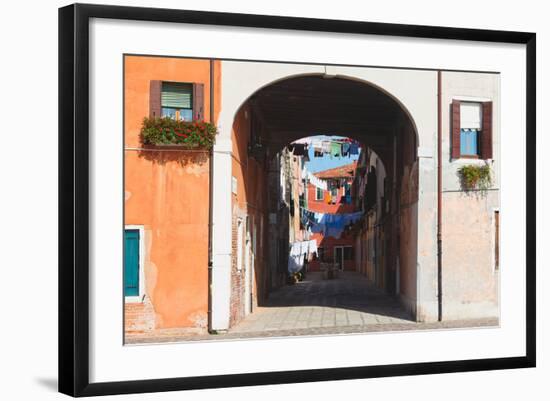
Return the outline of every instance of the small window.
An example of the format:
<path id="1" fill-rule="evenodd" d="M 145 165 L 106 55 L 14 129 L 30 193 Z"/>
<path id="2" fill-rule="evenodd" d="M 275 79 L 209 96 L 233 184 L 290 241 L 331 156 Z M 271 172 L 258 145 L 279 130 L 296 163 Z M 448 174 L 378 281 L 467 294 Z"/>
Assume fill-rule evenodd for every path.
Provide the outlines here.
<path id="1" fill-rule="evenodd" d="M 315 200 L 323 200 L 324 198 L 324 193 L 323 189 L 319 188 L 316 188 L 316 193 Z"/>
<path id="2" fill-rule="evenodd" d="M 345 246 L 347 247 L 344 247 L 344 260 L 353 260 L 354 258 L 353 251 L 353 247 L 349 246 Z"/>
<path id="3" fill-rule="evenodd" d="M 193 121 L 193 85 L 189 83 L 163 82 L 162 84 L 161 99 L 161 113 L 162 117 L 169 117 L 176 120 Z"/>

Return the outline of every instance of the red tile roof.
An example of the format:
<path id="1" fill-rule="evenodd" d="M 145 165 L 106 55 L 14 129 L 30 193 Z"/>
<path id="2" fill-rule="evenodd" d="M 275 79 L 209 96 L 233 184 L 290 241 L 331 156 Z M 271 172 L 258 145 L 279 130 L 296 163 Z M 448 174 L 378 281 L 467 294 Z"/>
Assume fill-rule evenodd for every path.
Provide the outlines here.
<path id="1" fill-rule="evenodd" d="M 357 164 L 356 161 L 349 164 L 321 171 L 313 174 L 319 178 L 340 178 L 338 177 L 347 178 L 345 177 L 353 178 Z"/>

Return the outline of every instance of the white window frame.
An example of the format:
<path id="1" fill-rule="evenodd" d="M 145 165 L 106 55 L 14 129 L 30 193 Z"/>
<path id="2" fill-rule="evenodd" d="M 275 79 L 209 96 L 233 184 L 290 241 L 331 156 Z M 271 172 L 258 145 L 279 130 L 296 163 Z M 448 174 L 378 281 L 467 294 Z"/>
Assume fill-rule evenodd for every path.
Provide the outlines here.
<path id="1" fill-rule="evenodd" d="M 136 296 L 124 296 L 125 303 L 142 303 L 145 298 L 145 276 L 144 271 L 145 249 L 145 245 L 144 238 L 145 230 L 143 225 L 125 225 L 123 230 L 139 230 L 139 279 L 139 294 Z M 123 267 L 123 286 L 122 290 L 124 295 L 124 264 Z M 124 242 L 124 236 L 123 239 Z"/>

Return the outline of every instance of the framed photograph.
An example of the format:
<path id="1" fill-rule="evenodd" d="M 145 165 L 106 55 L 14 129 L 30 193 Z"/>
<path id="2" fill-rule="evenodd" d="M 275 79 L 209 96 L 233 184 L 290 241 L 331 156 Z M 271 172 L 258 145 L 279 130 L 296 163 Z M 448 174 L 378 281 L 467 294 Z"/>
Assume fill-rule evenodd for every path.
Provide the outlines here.
<path id="1" fill-rule="evenodd" d="M 143 8 L 78 4 L 59 9 L 59 391 L 74 396 L 83 396 L 535 367 L 535 33 Z"/>

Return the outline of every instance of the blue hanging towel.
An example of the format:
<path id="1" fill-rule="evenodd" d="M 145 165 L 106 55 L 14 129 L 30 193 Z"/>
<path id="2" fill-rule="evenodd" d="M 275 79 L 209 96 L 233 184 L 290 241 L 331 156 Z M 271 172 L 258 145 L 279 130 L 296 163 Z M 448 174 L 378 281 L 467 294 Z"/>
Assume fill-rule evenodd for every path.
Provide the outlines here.
<path id="1" fill-rule="evenodd" d="M 342 146 L 342 156 L 348 156 L 349 150 L 350 152 L 350 144 L 348 143 L 343 143 Z"/>

